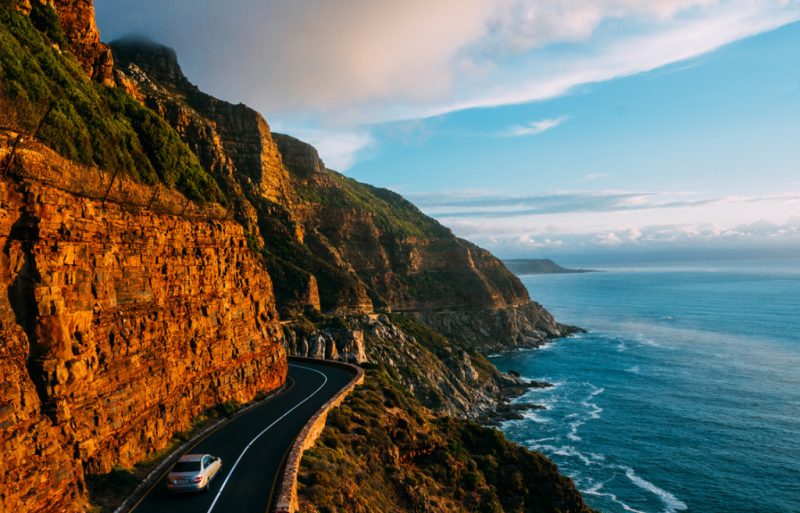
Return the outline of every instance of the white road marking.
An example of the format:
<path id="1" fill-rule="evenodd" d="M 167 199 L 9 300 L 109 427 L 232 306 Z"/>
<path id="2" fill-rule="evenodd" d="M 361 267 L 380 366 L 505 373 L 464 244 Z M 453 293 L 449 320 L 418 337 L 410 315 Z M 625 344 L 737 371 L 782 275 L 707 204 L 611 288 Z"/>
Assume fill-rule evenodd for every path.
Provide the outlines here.
<path id="1" fill-rule="evenodd" d="M 323 373 L 315 369 L 299 365 L 290 364 L 290 366 L 307 370 L 320 374 L 324 379 L 323 383 L 313 392 L 286 412 L 255 436 L 242 451 L 231 468 L 209 508 L 206 513 L 211 513 L 214 507 L 222 493 L 228 481 L 242 458 L 249 448 L 266 432 L 297 408 L 310 399 L 315 395 L 324 387 L 328 380 L 327 376 Z"/>

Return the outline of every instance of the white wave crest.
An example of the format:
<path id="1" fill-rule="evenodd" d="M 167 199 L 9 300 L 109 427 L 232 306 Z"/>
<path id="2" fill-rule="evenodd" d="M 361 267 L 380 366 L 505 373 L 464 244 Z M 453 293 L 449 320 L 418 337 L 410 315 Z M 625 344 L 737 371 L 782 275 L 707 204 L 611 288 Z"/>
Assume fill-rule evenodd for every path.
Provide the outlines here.
<path id="1" fill-rule="evenodd" d="M 577 435 L 578 429 L 586 422 L 582 420 L 578 420 L 570 423 L 570 431 L 566 435 L 569 440 L 574 441 L 580 441 L 583 439 Z"/>
<path id="2" fill-rule="evenodd" d="M 651 482 L 637 475 L 631 467 L 623 466 L 617 467 L 624 471 L 626 476 L 634 485 L 655 495 L 665 504 L 665 513 L 674 513 L 685 510 L 689 507 L 686 504 L 671 493 L 657 486 Z"/>
<path id="3" fill-rule="evenodd" d="M 606 491 L 602 491 L 604 483 L 593 484 L 590 488 L 582 490 L 584 494 L 610 498 L 610 500 L 619 505 L 626 511 L 632 513 L 647 513 L 645 512 L 631 507 L 619 499 L 615 494 Z"/>
<path id="4" fill-rule="evenodd" d="M 542 424 L 546 424 L 551 422 L 551 420 L 541 416 L 535 411 L 530 410 L 522 413 L 522 417 L 527 420 L 529 420 L 533 422 Z"/>
<path id="5" fill-rule="evenodd" d="M 529 448 L 550 454 L 570 458 L 575 458 L 581 461 L 585 466 L 600 465 L 600 463 L 591 457 L 586 455 L 573 446 L 569 445 L 556 446 L 548 444 L 533 444 Z"/>

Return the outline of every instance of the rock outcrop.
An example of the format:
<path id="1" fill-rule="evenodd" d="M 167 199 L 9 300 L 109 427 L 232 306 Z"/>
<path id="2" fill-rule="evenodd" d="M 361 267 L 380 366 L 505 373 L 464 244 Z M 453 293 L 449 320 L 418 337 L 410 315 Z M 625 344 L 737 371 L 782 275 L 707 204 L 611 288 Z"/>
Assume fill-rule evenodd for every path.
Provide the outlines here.
<path id="1" fill-rule="evenodd" d="M 14 447 L 13 453 L 0 461 L 4 491 L 34 484 L 28 494 L 2 493 L 0 502 L 7 511 L 20 503 L 45 505 L 75 497 L 76 509 L 85 498 L 82 474 L 107 472 L 115 465 L 129 466 L 165 446 L 172 434 L 188 428 L 194 416 L 216 404 L 231 400 L 247 402 L 261 392 L 278 388 L 285 380 L 286 362 L 270 279 L 261 259 L 249 250 L 243 228 L 235 222 L 186 218 L 79 196 L 55 186 L 73 165 L 41 146 L 18 152 L 11 178 L 0 179 L 0 278 L 7 293 L 0 298 L 4 381 L 0 393 L 0 439 L 4 448 Z M 9 139 L 0 140 L 0 157 L 6 157 Z M 87 178 L 102 174 L 95 169 Z"/>
<path id="2" fill-rule="evenodd" d="M 0 512 L 28 512 L 63 511 L 67 513 L 83 511 L 87 505 L 81 465 L 65 448 L 67 438 L 58 426 L 53 425 L 49 418 L 42 414 L 42 405 L 34 382 L 27 368 L 29 345 L 26 335 L 20 326 L 13 321 L 14 313 L 8 301 L 2 300 L 0 304 L 0 364 L 0 441 L 3 457 L 0 461 Z M 8 257 L 0 252 L 0 281 L 5 290 L 13 281 L 13 277 L 9 272 Z M 6 218 L 0 220 L 5 231 Z M 0 189 L 5 189 L 5 184 L 0 184 Z M 6 195 L 4 190 L 0 194 Z"/>
<path id="3" fill-rule="evenodd" d="M 108 86 L 114 86 L 113 71 L 114 64 L 112 54 L 108 46 L 100 41 L 100 35 L 95 20 L 93 0 L 50 0 L 56 9 L 64 34 L 68 41 L 70 50 L 90 77 L 94 80 Z M 36 2 L 41 0 L 31 0 Z"/>
<path id="4" fill-rule="evenodd" d="M 255 225 L 257 217 L 251 206 L 240 201 L 246 198 L 253 204 L 265 203 L 289 213 L 297 202 L 286 171 L 266 120 L 256 111 L 242 104 L 235 105 L 204 94 L 186 78 L 178 64 L 174 50 L 141 38 L 130 38 L 114 42 L 112 46 L 118 66 L 117 78 L 124 88 L 170 123 L 198 156 L 203 166 L 227 185 L 230 196 L 238 197 L 241 221 Z M 296 225 L 290 225 L 290 235 L 300 239 L 303 235 L 296 232 Z"/>
<path id="5" fill-rule="evenodd" d="M 512 389 L 509 384 L 515 383 L 515 377 L 498 371 L 480 352 L 443 335 L 431 326 L 405 314 L 374 314 L 341 317 L 316 315 L 313 322 L 307 318 L 296 319 L 284 325 L 284 341 L 289 353 L 301 356 L 316 358 L 338 359 L 355 363 L 379 363 L 391 374 L 392 378 L 414 394 L 422 404 L 440 413 L 476 419 L 484 418 L 509 396 L 521 394 L 527 387 Z"/>

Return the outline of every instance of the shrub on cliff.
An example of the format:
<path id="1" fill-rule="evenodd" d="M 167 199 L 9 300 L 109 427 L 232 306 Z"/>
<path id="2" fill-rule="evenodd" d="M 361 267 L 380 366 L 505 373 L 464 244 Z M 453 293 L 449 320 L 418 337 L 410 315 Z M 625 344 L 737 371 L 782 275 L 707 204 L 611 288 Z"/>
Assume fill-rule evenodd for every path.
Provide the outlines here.
<path id="1" fill-rule="evenodd" d="M 90 81 L 73 57 L 57 47 L 66 48 L 56 14 L 49 5 L 33 2 L 30 18 L 16 11 L 9 0 L 0 1 L 0 117 L 5 128 L 33 132 L 52 102 L 52 108 L 39 133 L 39 140 L 69 159 L 110 171 L 119 170 L 132 178 L 148 184 L 162 183 L 177 188 L 195 202 L 214 201 L 225 203 L 225 198 L 214 178 L 203 169 L 196 156 L 164 120 L 122 91 L 106 87 Z"/>
<path id="2" fill-rule="evenodd" d="M 299 482 L 301 510 L 310 513 L 358 513 L 376 511 L 387 513 L 415 512 L 546 513 L 591 513 L 571 480 L 559 474 L 557 466 L 541 454 L 532 452 L 506 440 L 502 433 L 470 422 L 447 417 L 436 417 L 378 367 L 367 370 L 366 384 L 351 394 L 340 408 L 332 413 L 317 445 L 306 453 L 301 463 Z"/>

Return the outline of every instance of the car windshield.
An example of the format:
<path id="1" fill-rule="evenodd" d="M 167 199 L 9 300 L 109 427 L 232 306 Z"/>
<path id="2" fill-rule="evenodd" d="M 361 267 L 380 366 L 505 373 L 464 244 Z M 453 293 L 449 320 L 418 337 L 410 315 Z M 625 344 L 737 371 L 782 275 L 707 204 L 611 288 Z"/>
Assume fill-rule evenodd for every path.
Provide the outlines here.
<path id="1" fill-rule="evenodd" d="M 180 462 L 180 461 L 175 464 L 171 472 L 181 473 L 188 472 L 199 472 L 201 469 L 200 461 L 186 461 Z"/>

